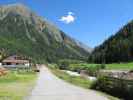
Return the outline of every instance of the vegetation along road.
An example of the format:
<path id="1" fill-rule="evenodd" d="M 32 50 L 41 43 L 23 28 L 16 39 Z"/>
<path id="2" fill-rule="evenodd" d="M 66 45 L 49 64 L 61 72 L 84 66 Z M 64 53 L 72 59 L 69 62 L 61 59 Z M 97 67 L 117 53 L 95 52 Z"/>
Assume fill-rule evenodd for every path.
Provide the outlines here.
<path id="1" fill-rule="evenodd" d="M 33 90 L 31 94 L 28 98 L 27 100 L 109 100 L 106 97 L 102 96 L 96 92 L 91 90 L 81 89 L 83 88 L 77 87 L 75 86 L 65 82 L 62 80 L 61 80 L 54 75 L 53 75 L 44 65 L 41 69 L 38 79 L 37 84 Z"/>

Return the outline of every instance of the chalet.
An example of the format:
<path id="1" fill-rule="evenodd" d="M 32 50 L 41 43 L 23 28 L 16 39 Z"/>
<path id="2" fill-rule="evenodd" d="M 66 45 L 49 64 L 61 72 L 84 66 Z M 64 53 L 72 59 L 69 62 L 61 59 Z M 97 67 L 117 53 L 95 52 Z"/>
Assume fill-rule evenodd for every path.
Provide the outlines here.
<path id="1" fill-rule="evenodd" d="M 15 55 L 11 56 L 10 56 L 3 60 L 2 62 L 2 66 L 14 67 L 18 66 L 29 67 L 30 65 L 30 64 L 29 60 L 23 59 L 25 58 Z"/>

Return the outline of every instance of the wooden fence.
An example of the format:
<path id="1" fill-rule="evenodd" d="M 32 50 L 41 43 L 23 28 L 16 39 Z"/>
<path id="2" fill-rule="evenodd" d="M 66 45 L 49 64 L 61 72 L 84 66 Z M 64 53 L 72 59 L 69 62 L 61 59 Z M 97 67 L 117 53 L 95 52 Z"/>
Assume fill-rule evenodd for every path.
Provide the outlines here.
<path id="1" fill-rule="evenodd" d="M 126 83 L 127 84 L 133 85 L 133 80 L 128 80 L 120 78 L 110 77 L 105 77 L 104 76 L 105 80 L 114 82 L 118 82 L 121 81 Z"/>

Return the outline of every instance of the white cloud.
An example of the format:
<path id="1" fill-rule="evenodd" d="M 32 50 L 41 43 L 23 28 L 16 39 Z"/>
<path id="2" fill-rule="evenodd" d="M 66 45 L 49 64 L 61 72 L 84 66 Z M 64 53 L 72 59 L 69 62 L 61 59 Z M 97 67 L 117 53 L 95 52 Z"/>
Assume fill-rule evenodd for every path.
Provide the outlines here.
<path id="1" fill-rule="evenodd" d="M 65 16 L 62 16 L 59 20 L 59 21 L 63 22 L 67 24 L 69 24 L 75 21 L 75 17 L 73 12 L 67 12 L 69 13 Z"/>
<path id="2" fill-rule="evenodd" d="M 68 12 L 68 15 L 73 15 L 75 13 L 72 12 Z"/>

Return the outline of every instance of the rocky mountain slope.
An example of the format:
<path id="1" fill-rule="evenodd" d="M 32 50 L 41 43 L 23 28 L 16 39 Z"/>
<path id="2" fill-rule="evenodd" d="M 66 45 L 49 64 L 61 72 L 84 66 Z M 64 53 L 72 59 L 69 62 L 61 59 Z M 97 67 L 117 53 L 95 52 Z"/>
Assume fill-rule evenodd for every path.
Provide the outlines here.
<path id="1" fill-rule="evenodd" d="M 67 35 L 62 31 L 45 19 L 44 19 L 39 16 L 38 16 L 33 12 L 23 5 L 19 4 L 15 4 L 13 5 L 8 5 L 0 6 L 0 51 L 6 53 L 6 55 L 19 54 L 25 55 L 32 58 L 35 61 L 41 61 L 39 62 L 45 61 L 54 62 L 60 59 L 68 58 L 69 59 L 85 59 L 91 49 L 89 51 L 88 47 L 87 47 L 76 41 L 72 38 Z"/>

